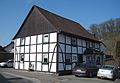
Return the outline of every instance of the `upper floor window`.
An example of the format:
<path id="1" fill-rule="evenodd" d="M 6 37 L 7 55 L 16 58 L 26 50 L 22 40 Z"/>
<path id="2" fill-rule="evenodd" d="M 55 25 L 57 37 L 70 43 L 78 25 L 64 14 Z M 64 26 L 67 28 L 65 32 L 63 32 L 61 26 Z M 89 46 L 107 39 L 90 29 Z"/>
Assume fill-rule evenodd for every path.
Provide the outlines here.
<path id="1" fill-rule="evenodd" d="M 20 38 L 20 45 L 23 46 L 25 45 L 25 38 Z"/>
<path id="2" fill-rule="evenodd" d="M 43 37 L 43 43 L 48 43 L 49 41 L 49 35 L 47 34 L 46 33 Z"/>
<path id="3" fill-rule="evenodd" d="M 75 46 L 76 44 L 77 46 L 77 43 L 76 38 L 72 38 L 71 40 L 71 44 Z"/>

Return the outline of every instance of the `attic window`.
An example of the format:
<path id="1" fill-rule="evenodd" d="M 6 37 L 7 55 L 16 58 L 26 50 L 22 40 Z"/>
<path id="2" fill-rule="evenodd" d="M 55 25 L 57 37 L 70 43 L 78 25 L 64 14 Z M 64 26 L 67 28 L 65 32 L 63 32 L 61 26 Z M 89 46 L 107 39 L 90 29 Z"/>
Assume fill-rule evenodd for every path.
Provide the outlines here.
<path id="1" fill-rule="evenodd" d="M 43 38 L 43 42 L 46 43 L 50 42 L 49 41 L 49 35 L 47 34 L 45 34 Z"/>

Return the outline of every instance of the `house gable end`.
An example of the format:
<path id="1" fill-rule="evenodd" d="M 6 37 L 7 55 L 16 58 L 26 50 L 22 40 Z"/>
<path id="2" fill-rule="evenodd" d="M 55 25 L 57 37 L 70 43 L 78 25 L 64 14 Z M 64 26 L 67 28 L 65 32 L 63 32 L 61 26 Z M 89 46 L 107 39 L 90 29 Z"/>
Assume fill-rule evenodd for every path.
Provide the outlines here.
<path id="1" fill-rule="evenodd" d="M 34 35 L 42 34 L 46 33 L 55 32 L 56 30 L 54 27 L 45 17 L 34 5 L 33 7 L 24 21 L 19 30 L 13 39 L 18 38 L 29 36 Z"/>

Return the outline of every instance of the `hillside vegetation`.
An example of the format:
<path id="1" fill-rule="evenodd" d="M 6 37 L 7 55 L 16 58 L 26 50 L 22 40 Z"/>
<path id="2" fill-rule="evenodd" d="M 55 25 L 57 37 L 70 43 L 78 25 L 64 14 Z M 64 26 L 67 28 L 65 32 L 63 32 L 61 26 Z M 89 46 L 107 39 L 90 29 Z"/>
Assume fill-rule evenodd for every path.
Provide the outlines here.
<path id="1" fill-rule="evenodd" d="M 89 31 L 93 34 L 94 34 L 107 46 L 106 49 L 105 54 L 110 55 L 112 55 L 114 58 L 117 57 L 116 54 L 116 45 L 119 40 L 120 42 L 120 18 L 115 18 L 117 19 L 111 19 L 100 24 L 93 24 L 90 26 L 90 30 Z"/>

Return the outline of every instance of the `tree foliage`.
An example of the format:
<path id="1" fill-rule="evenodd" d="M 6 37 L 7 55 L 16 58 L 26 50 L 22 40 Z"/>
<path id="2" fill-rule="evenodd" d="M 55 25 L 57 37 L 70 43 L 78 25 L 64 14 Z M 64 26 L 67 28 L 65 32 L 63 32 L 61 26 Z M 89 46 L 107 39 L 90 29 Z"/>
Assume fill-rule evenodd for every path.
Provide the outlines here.
<path id="1" fill-rule="evenodd" d="M 109 55 L 113 55 L 115 58 L 116 54 L 116 42 L 119 41 L 120 41 L 120 18 L 115 18 L 117 19 L 111 19 L 100 24 L 93 24 L 90 26 L 90 30 L 89 30 L 91 33 L 96 35 L 99 39 L 100 40 L 107 46 L 106 49 L 105 53 Z"/>

